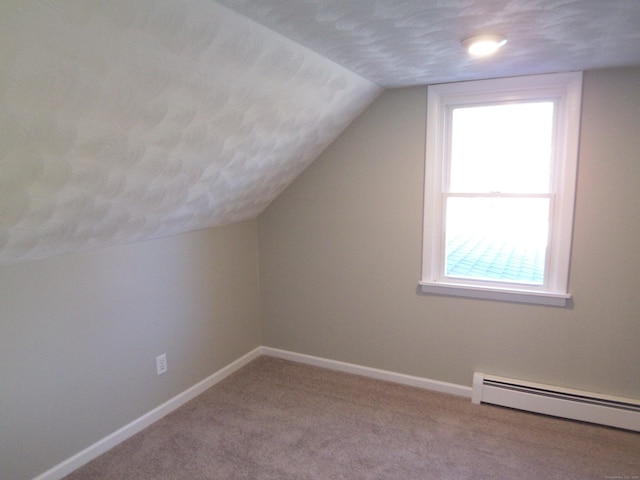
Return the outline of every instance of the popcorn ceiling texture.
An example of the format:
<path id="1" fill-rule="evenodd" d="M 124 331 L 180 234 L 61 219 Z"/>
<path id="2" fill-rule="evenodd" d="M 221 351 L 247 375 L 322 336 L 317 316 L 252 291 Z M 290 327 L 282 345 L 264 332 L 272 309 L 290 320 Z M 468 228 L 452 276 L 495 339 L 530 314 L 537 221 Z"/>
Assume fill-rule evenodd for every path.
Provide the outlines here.
<path id="1" fill-rule="evenodd" d="M 0 264 L 8 264 L 62 253 L 170 235 L 256 217 L 386 87 L 640 64 L 640 0 L 627 0 L 217 0 L 1 0 L 0 5 Z M 510 39 L 497 58 L 472 62 L 460 46 L 461 38 L 486 31 L 502 33 Z"/>
<path id="2" fill-rule="evenodd" d="M 633 0 L 348 0 L 218 0 L 226 5 L 310 48 L 384 87 L 420 85 L 465 80 L 640 64 L 640 1 Z M 461 40 L 469 36 L 487 32 L 504 34 L 509 40 L 497 58 L 478 62 L 468 57 L 461 47 Z"/>
<path id="3" fill-rule="evenodd" d="M 209 0 L 167 1 L 146 0 L 74 1 L 18 1 L 0 2 L 0 265 L 63 253 L 169 235 L 254 218 L 382 91 L 378 86 L 309 50 Z"/>

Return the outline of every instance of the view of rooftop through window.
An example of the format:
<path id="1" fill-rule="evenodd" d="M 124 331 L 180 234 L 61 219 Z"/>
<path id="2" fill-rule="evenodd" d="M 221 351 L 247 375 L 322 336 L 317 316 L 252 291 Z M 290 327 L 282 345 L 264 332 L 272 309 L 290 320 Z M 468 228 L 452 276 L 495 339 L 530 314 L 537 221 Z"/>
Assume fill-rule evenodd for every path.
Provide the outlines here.
<path id="1" fill-rule="evenodd" d="M 446 237 L 445 242 L 445 275 L 449 276 L 540 285 L 544 282 L 550 219 L 553 127 L 554 123 L 554 103 L 550 101 L 513 103 L 454 108 L 451 112 L 451 132 L 449 137 L 450 159 L 444 187 Z"/>

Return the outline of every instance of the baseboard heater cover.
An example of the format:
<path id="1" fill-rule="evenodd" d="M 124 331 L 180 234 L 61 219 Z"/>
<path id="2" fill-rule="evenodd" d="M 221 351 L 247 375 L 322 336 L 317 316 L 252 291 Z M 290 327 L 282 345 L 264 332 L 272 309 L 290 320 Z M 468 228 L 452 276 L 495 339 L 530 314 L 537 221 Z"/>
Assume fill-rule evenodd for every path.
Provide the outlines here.
<path id="1" fill-rule="evenodd" d="M 487 403 L 559 417 L 599 424 L 636 431 L 640 431 L 640 401 L 636 400 L 534 383 L 475 372 L 473 378 L 472 402 L 476 404 Z"/>

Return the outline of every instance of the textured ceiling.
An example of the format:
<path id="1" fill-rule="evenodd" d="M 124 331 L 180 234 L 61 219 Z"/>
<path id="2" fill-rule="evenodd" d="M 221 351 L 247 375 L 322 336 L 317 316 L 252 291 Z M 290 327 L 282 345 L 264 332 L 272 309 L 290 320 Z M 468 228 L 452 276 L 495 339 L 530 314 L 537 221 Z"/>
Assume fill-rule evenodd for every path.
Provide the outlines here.
<path id="1" fill-rule="evenodd" d="M 0 4 L 0 263 L 7 264 L 61 253 L 169 235 L 256 217 L 380 92 L 381 88 L 311 51 L 209 0 L 167 1 L 152 0 L 60 1 L 3 0 Z"/>
<path id="2" fill-rule="evenodd" d="M 219 0 L 224 4 L 310 48 L 384 87 L 419 85 L 462 80 L 640 64 L 640 0 L 631 0 Z M 508 38 L 508 43 L 495 58 L 479 61 L 470 59 L 460 46 L 461 39 L 481 33 L 499 33 Z"/>
<path id="3" fill-rule="evenodd" d="M 8 264 L 67 252 L 165 236 L 256 217 L 381 92 L 381 88 L 524 74 L 640 64 L 640 0 L 218 0 L 4 0 L 0 2 L 0 264 Z M 472 62 L 459 47 L 462 37 L 490 31 L 505 34 L 510 42 L 495 58 Z"/>

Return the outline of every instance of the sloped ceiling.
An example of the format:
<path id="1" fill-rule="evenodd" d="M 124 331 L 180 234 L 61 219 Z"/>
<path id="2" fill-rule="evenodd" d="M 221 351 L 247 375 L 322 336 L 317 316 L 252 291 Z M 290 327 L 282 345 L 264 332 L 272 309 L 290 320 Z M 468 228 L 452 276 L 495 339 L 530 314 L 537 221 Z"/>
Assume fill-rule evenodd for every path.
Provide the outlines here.
<path id="1" fill-rule="evenodd" d="M 640 65 L 640 3 L 633 0 L 465 0 L 450 1 L 400 0 L 94 0 L 5 0 L 0 3 L 0 264 L 9 264 L 62 253 L 158 237 L 254 218 L 386 87 L 621 65 Z M 510 40 L 498 58 L 479 62 L 468 59 L 459 46 L 462 37 L 486 31 L 504 33 Z"/>
<path id="2" fill-rule="evenodd" d="M 380 93 L 381 88 L 344 68 L 210 0 L 166 1 L 159 0 L 57 1 L 19 0 L 0 5 L 0 262 L 11 263 L 72 251 L 169 235 L 255 217 Z"/>

